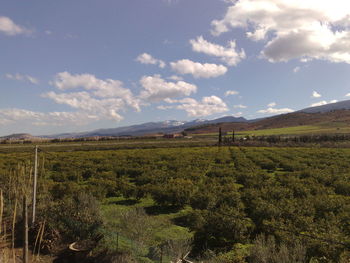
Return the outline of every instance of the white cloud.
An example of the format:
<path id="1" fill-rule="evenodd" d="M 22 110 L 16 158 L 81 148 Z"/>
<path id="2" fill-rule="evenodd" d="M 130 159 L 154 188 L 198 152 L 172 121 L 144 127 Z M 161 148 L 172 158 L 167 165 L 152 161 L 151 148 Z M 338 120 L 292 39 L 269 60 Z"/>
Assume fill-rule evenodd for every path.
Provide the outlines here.
<path id="1" fill-rule="evenodd" d="M 175 107 L 176 109 L 185 110 L 190 117 L 200 117 L 212 115 L 217 113 L 221 113 L 226 112 L 229 110 L 226 104 L 222 100 L 222 99 L 216 96 L 211 96 L 209 97 L 203 97 L 201 101 L 198 101 L 192 98 L 187 98 L 179 100 L 167 100 L 168 103 L 176 103 L 180 104 Z"/>
<path id="2" fill-rule="evenodd" d="M 156 75 L 152 76 L 145 76 L 141 78 L 140 83 L 144 90 L 141 93 L 140 98 L 150 101 L 154 101 L 154 102 L 163 100 L 168 98 L 172 98 L 188 96 L 197 91 L 197 87 L 195 85 L 182 81 L 172 82 L 168 82 L 162 79 L 160 75 Z"/>
<path id="3" fill-rule="evenodd" d="M 332 103 L 335 103 L 339 101 L 337 100 L 332 100 L 328 102 L 324 100 L 316 103 L 311 104 L 310 107 L 314 107 L 321 106 Z"/>
<path id="4" fill-rule="evenodd" d="M 289 108 L 282 108 L 278 109 L 274 107 L 277 105 L 275 102 L 272 102 L 267 105 L 268 107 L 269 108 L 257 111 L 258 113 L 265 114 L 282 114 L 287 113 L 294 112 L 294 110 Z"/>
<path id="5" fill-rule="evenodd" d="M 234 113 L 233 116 L 237 118 L 240 117 L 244 116 L 243 115 L 243 113 L 241 112 L 236 112 L 238 113 Z"/>
<path id="6" fill-rule="evenodd" d="M 319 98 L 323 96 L 316 91 L 313 91 L 312 96 L 314 98 Z"/>
<path id="7" fill-rule="evenodd" d="M 298 73 L 299 72 L 301 68 L 298 66 L 294 68 L 293 71 L 294 73 Z"/>
<path id="8" fill-rule="evenodd" d="M 349 97 L 350 97 L 350 93 L 348 93 L 344 96 Z"/>
<path id="9" fill-rule="evenodd" d="M 74 75 L 67 72 L 62 72 L 57 74 L 54 80 L 51 84 L 61 90 L 65 90 L 76 89 L 80 88 L 91 92 L 91 95 L 95 96 L 99 98 L 118 98 L 122 99 L 125 104 L 132 107 L 138 111 L 140 110 L 140 101 L 133 96 L 132 92 L 128 89 L 123 87 L 123 83 L 118 80 L 109 79 L 103 80 L 97 78 L 93 75 L 89 74 L 78 74 Z"/>
<path id="10" fill-rule="evenodd" d="M 112 79 L 102 80 L 97 78 L 93 75 L 89 74 L 78 74 L 74 75 L 67 72 L 63 72 L 57 74 L 51 84 L 60 90 L 66 91 L 62 93 L 58 93 L 51 91 L 41 95 L 42 97 L 50 99 L 59 104 L 66 105 L 77 110 L 74 114 L 86 115 L 90 117 L 85 119 L 99 120 L 104 119 L 119 121 L 123 119 L 120 113 L 125 112 L 128 108 L 132 108 L 137 111 L 140 111 L 140 107 L 142 103 L 139 98 L 135 97 L 130 90 L 123 87 L 123 83 L 121 81 Z M 73 90 L 79 89 L 83 91 L 71 92 L 67 92 L 67 90 Z M 90 118 L 92 115 L 95 118 Z"/>
<path id="11" fill-rule="evenodd" d="M 0 32 L 3 32 L 4 34 L 12 36 L 22 34 L 28 34 L 32 33 L 27 29 L 21 26 L 16 24 L 9 18 L 4 16 L 0 16 Z"/>
<path id="12" fill-rule="evenodd" d="M 311 104 L 310 107 L 315 107 L 324 105 L 328 104 L 327 101 L 324 100 L 316 103 Z"/>
<path id="13" fill-rule="evenodd" d="M 236 95 L 240 94 L 239 93 L 238 91 L 233 90 L 229 90 L 225 92 L 225 96 Z"/>
<path id="14" fill-rule="evenodd" d="M 170 80 L 179 81 L 183 80 L 183 78 L 179 76 L 175 75 L 173 75 L 167 78 Z"/>
<path id="15" fill-rule="evenodd" d="M 223 62 L 230 66 L 235 66 L 242 60 L 246 58 L 245 53 L 243 49 L 241 49 L 241 51 L 236 50 L 236 42 L 234 41 L 230 41 L 227 48 L 220 45 L 211 43 L 207 41 L 201 36 L 200 36 L 195 39 L 190 40 L 190 44 L 192 45 L 192 50 L 196 52 L 207 54 L 207 55 L 219 57 Z"/>
<path id="16" fill-rule="evenodd" d="M 261 53 L 265 58 L 272 62 L 276 62 L 287 61 L 293 59 L 299 59 L 305 61 L 309 61 L 313 59 L 318 59 L 327 60 L 333 62 L 343 62 L 350 63 L 350 25 L 349 21 L 350 13 L 350 2 L 342 0 L 336 0 L 332 1 L 326 0 L 295 0 L 291 1 L 283 0 L 239 0 L 233 2 L 222 19 L 212 21 L 212 34 L 219 35 L 228 31 L 232 28 L 241 28 L 246 31 L 247 37 L 255 41 L 264 41 L 264 48 Z"/>
<path id="17" fill-rule="evenodd" d="M 41 126 L 48 125 L 52 126 L 73 125 L 79 125 L 86 124 L 93 120 L 96 120 L 96 116 L 92 115 L 82 112 L 50 112 L 46 113 L 40 112 L 36 112 L 28 110 L 15 108 L 11 108 L 9 109 L 0 109 L 0 115 L 1 123 L 6 124 L 14 124 L 17 122 L 21 122 L 21 124 L 25 123 L 29 123 L 35 126 Z"/>
<path id="18" fill-rule="evenodd" d="M 157 59 L 156 59 L 149 54 L 147 53 L 142 53 L 144 54 L 140 54 L 136 59 L 136 61 L 140 62 L 142 64 L 148 64 L 157 65 L 161 68 L 165 68 L 166 64 L 164 61 Z"/>
<path id="19" fill-rule="evenodd" d="M 86 112 L 90 114 L 99 116 L 100 118 L 104 118 L 119 121 L 123 119 L 123 118 L 118 112 L 125 110 L 125 101 L 120 98 L 110 98 L 100 99 L 94 98 L 87 92 L 64 93 L 58 94 L 52 91 L 43 95 L 43 97 L 52 99 L 54 101 L 59 104 L 64 104 L 76 109 Z"/>
<path id="20" fill-rule="evenodd" d="M 217 77 L 223 75 L 227 72 L 227 68 L 225 66 L 221 65 L 213 64 L 209 64 L 207 63 L 203 64 L 186 59 L 185 59 L 175 62 L 171 62 L 170 64 L 172 69 L 179 74 L 191 74 L 196 78 L 212 78 Z"/>
<path id="21" fill-rule="evenodd" d="M 35 78 L 29 75 L 23 75 L 18 73 L 14 74 L 7 73 L 6 75 L 5 73 L 5 78 L 13 80 L 29 82 L 32 84 L 37 84 L 39 83 L 38 79 Z"/>
<path id="22" fill-rule="evenodd" d="M 243 109 L 247 108 L 247 106 L 240 104 L 238 105 L 234 105 L 234 108 L 239 108 Z"/>
<path id="23" fill-rule="evenodd" d="M 174 106 L 170 106 L 160 105 L 161 106 L 157 106 L 157 109 L 162 110 L 166 110 L 174 108 L 172 107 Z"/>

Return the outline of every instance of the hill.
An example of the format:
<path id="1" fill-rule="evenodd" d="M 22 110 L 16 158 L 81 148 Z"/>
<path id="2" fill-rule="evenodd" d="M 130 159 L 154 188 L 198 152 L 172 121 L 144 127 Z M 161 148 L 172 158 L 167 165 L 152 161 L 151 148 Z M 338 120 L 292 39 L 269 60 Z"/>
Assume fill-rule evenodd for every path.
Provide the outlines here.
<path id="1" fill-rule="evenodd" d="M 324 105 L 313 107 L 306 108 L 299 111 L 297 112 L 312 113 L 323 113 L 338 110 L 349 110 L 350 108 L 350 100 L 346 100 L 344 101 L 337 102 L 335 103 L 331 103 Z"/>
<path id="2" fill-rule="evenodd" d="M 243 122 L 247 122 L 246 118 L 238 117 L 238 118 L 231 116 L 227 116 L 216 119 L 210 120 L 199 119 L 187 122 L 185 121 L 170 120 L 159 122 L 151 122 L 135 125 L 115 128 L 105 129 L 100 129 L 88 132 L 74 133 L 56 134 L 58 135 L 45 136 L 43 137 L 50 138 L 80 138 L 84 137 L 105 136 L 141 136 L 149 134 L 166 133 L 175 133 L 180 132 L 189 127 L 207 124 L 213 124 L 229 122 L 230 123 Z"/>
<path id="3" fill-rule="evenodd" d="M 189 133 L 196 134 L 204 134 L 217 132 L 219 126 L 225 131 L 253 131 L 271 129 L 276 129 L 292 127 L 300 127 L 300 129 L 307 127 L 316 127 L 315 129 L 309 129 L 313 132 L 317 132 L 317 128 L 318 126 L 321 133 L 323 128 L 329 132 L 329 128 L 340 129 L 338 128 L 350 127 L 350 110 L 333 110 L 335 111 L 312 113 L 302 112 L 302 111 L 270 117 L 252 122 L 236 123 L 230 123 L 203 125 L 186 129 Z M 294 129 L 294 132 L 290 131 L 292 135 L 298 129 Z M 285 133 L 289 133 L 287 130 Z"/>
<path id="4" fill-rule="evenodd" d="M 23 133 L 19 133 L 17 134 L 13 134 L 6 136 L 0 137 L 0 141 L 8 140 L 17 141 L 25 141 L 36 140 L 40 140 L 43 138 L 32 136 L 31 134 Z"/>

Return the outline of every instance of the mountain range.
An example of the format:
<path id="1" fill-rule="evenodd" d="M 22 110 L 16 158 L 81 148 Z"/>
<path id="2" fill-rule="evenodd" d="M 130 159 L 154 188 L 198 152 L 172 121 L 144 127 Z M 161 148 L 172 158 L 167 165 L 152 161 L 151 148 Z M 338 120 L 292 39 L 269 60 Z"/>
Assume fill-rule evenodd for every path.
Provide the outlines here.
<path id="1" fill-rule="evenodd" d="M 169 120 L 160 122 L 150 122 L 137 125 L 116 128 L 104 129 L 100 129 L 88 132 L 76 133 L 72 133 L 60 134 L 48 136 L 42 136 L 40 137 L 53 138 L 79 138 L 83 137 L 106 136 L 140 136 L 149 134 L 164 133 L 174 133 L 183 131 L 183 130 L 191 127 L 209 124 L 225 123 L 227 122 L 234 123 L 247 122 L 246 118 L 240 117 L 227 116 L 212 120 L 198 119 L 191 121 L 186 122 L 186 121 Z"/>
<path id="2" fill-rule="evenodd" d="M 94 130 L 94 131 L 75 133 L 66 133 L 62 134 L 37 136 L 41 138 L 78 138 L 100 136 L 139 136 L 163 133 L 173 133 L 180 132 L 184 130 L 201 133 L 204 132 L 216 131 L 219 124 L 226 129 L 247 130 L 252 130 L 287 127 L 306 125 L 328 121 L 328 122 L 341 121 L 350 122 L 350 100 L 338 102 L 315 107 L 310 107 L 291 113 L 278 115 L 266 118 L 262 118 L 253 120 L 248 120 L 242 117 L 227 116 L 211 120 L 201 119 L 190 121 L 184 121 L 170 120 L 159 122 L 151 122 L 135 125 L 116 128 Z M 0 138 L 0 140 L 9 139 L 31 139 L 36 138 L 28 134 L 15 134 Z"/>

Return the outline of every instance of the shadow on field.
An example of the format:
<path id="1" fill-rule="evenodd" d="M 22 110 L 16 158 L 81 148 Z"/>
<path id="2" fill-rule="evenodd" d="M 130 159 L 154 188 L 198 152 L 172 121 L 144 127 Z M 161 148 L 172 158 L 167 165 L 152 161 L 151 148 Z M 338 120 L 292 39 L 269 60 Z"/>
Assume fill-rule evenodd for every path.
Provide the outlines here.
<path id="1" fill-rule="evenodd" d="M 113 201 L 109 202 L 109 204 L 121 205 L 126 206 L 132 206 L 137 204 L 138 203 L 140 202 L 134 199 L 125 199 L 127 200 L 123 200 Z"/>
<path id="2" fill-rule="evenodd" d="M 167 214 L 176 213 L 180 211 L 178 210 L 182 210 L 178 207 L 168 206 L 163 206 L 153 205 L 155 206 L 144 207 L 145 210 L 148 215 L 156 215 Z"/>

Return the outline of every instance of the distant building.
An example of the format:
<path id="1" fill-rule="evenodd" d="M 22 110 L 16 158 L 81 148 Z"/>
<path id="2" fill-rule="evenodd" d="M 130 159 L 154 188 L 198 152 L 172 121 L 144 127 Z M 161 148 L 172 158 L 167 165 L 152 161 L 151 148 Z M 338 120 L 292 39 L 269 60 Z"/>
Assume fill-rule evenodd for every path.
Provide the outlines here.
<path id="1" fill-rule="evenodd" d="M 181 134 L 177 133 L 175 134 L 165 134 L 164 133 L 163 138 L 171 139 L 172 138 L 181 138 L 185 137 Z"/>
<path id="2" fill-rule="evenodd" d="M 169 138 L 175 138 L 174 134 L 165 134 L 164 133 L 163 138 L 171 139 Z"/>

